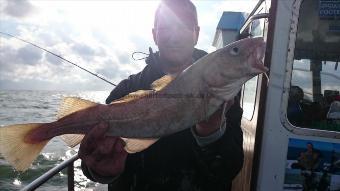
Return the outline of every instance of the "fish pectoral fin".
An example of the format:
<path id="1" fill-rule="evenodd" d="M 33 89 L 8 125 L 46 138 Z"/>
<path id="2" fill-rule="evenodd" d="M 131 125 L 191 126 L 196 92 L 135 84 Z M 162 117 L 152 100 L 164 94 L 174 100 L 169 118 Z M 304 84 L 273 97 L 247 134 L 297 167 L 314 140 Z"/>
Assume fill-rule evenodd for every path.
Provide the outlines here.
<path id="1" fill-rule="evenodd" d="M 151 84 L 152 89 L 156 91 L 159 91 L 165 87 L 176 78 L 176 75 L 172 75 L 168 74 L 169 75 L 166 75 L 158 79 Z"/>
<path id="2" fill-rule="evenodd" d="M 74 147 L 80 143 L 84 137 L 86 135 L 80 134 L 65 134 L 60 136 L 61 138 L 68 146 L 73 148 Z"/>
<path id="3" fill-rule="evenodd" d="M 124 148 L 128 153 L 134 153 L 142 151 L 146 149 L 159 140 L 156 138 L 143 138 L 145 139 L 139 138 L 123 138 L 122 136 L 122 138 L 126 144 Z"/>
<path id="4" fill-rule="evenodd" d="M 59 119 L 77 111 L 82 110 L 99 104 L 94 102 L 75 97 L 64 97 L 62 101 L 59 108 L 57 116 L 58 120 Z"/>
<path id="5" fill-rule="evenodd" d="M 21 171 L 26 171 L 39 154 L 45 145 L 47 144 L 48 140 L 37 143 L 26 143 L 24 140 L 26 135 L 31 131 L 35 129 L 40 127 L 44 123 L 33 123 L 29 124 L 23 124 L 13 125 L 2 127 L 0 127 L 0 153 L 16 170 Z"/>

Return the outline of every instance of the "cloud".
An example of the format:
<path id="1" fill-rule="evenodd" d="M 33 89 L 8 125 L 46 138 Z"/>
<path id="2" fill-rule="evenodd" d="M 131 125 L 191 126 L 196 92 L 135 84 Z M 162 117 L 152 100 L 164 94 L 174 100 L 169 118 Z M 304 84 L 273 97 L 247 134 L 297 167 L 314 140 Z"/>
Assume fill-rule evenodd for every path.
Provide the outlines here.
<path id="1" fill-rule="evenodd" d="M 127 70 L 129 69 L 126 69 L 116 62 L 110 59 L 111 60 L 106 60 L 103 67 L 97 70 L 97 73 L 102 75 L 106 77 L 107 78 L 112 79 L 115 81 L 125 78 L 130 74 L 131 74 L 131 71 Z"/>
<path id="2" fill-rule="evenodd" d="M 10 16 L 18 18 L 22 18 L 31 14 L 35 9 L 35 7 L 27 0 L 5 0 L 4 3 L 5 5 L 3 9 L 3 12 Z"/>
<path id="3" fill-rule="evenodd" d="M 118 55 L 118 59 L 121 64 L 130 64 L 130 56 L 127 54 L 120 54 L 122 55 Z"/>
<path id="4" fill-rule="evenodd" d="M 9 46 L 1 45 L 0 48 L 0 73 L 4 71 L 10 71 L 12 67 L 13 69 L 13 64 L 11 63 L 17 63 L 21 61 L 16 57 L 16 50 Z M 16 60 L 13 60 L 14 59 Z"/>
<path id="5" fill-rule="evenodd" d="M 31 46 L 32 45 L 26 45 L 18 50 L 17 53 L 16 57 L 21 59 L 22 63 L 21 61 L 22 64 L 34 65 L 38 63 L 41 60 L 42 56 L 42 52 L 41 50 Z"/>
<path id="6" fill-rule="evenodd" d="M 45 53 L 45 57 L 48 62 L 54 65 L 61 65 L 63 61 L 61 61 L 63 60 L 49 53 Z"/>
<path id="7" fill-rule="evenodd" d="M 0 46 L 0 78 L 2 80 L 7 79 L 11 79 L 15 80 L 28 75 L 25 74 L 32 73 L 34 70 L 35 66 L 36 67 L 40 64 L 42 57 L 42 53 L 39 49 L 35 49 L 29 45 L 17 49 L 15 48 L 10 46 L 9 44 L 3 43 L 4 44 Z M 38 71 L 39 69 L 40 68 L 35 69 Z"/>
<path id="8" fill-rule="evenodd" d="M 72 50 L 73 50 L 77 53 L 82 56 L 90 57 L 94 56 L 95 52 L 92 48 L 85 44 L 75 44 L 72 46 Z"/>

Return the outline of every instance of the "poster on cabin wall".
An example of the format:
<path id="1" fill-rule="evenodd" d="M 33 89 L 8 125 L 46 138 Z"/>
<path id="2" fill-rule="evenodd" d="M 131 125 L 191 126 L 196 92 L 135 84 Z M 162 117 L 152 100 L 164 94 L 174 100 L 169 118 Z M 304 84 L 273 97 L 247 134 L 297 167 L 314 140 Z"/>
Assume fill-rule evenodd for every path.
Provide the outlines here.
<path id="1" fill-rule="evenodd" d="M 330 19 L 339 20 L 340 18 L 340 1 L 338 0 L 319 0 L 319 15 L 320 19 Z"/>
<path id="2" fill-rule="evenodd" d="M 296 139 L 289 139 L 288 150 L 287 155 L 285 175 L 283 190 L 288 191 L 303 191 L 340 191 L 340 144 L 338 143 L 324 142 L 308 140 Z"/>

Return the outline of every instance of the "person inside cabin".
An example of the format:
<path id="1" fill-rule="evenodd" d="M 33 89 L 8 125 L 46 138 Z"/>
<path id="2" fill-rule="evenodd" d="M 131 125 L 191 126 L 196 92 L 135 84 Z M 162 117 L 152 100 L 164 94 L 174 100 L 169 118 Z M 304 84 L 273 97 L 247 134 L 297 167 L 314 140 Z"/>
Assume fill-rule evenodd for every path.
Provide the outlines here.
<path id="1" fill-rule="evenodd" d="M 302 89 L 298 86 L 292 85 L 290 88 L 288 104 L 287 113 L 287 117 L 288 119 L 292 125 L 297 126 L 302 126 L 304 123 L 304 114 L 301 105 L 302 101 L 304 97 L 304 93 Z"/>
<path id="2" fill-rule="evenodd" d="M 79 156 L 82 160 L 81 166 L 84 174 L 91 180 L 109 185 L 109 189 L 122 191 L 127 190 L 131 191 L 150 190 L 174 191 L 179 190 L 208 190 L 221 191 L 231 190 L 232 181 L 242 168 L 243 164 L 243 135 L 240 125 L 241 117 L 243 112 L 239 104 L 239 99 L 235 98 L 227 103 L 226 117 L 222 117 L 222 107 L 208 119 L 182 131 L 162 138 L 148 148 L 138 153 L 128 154 L 124 149 L 124 141 L 119 137 L 104 136 L 108 128 L 108 124 L 100 124 L 85 136 L 80 146 Z M 180 72 L 207 53 L 201 50 L 194 48 L 198 39 L 200 28 L 198 24 L 197 14 L 195 5 L 189 0 L 162 0 L 156 10 L 154 24 L 152 31 L 154 41 L 160 51 L 151 53 L 147 59 L 145 68 L 140 72 L 120 82 L 111 92 L 106 100 L 107 104 L 132 92 L 143 89 L 150 89 L 151 83 L 165 75 Z M 221 120 L 225 121 L 220 129 Z"/>

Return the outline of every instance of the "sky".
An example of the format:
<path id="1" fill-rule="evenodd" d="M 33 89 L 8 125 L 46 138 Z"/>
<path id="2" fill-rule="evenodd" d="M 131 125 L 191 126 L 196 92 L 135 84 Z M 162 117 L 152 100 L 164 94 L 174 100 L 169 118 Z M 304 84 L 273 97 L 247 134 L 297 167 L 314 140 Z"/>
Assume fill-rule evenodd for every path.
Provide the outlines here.
<path id="1" fill-rule="evenodd" d="M 144 61 L 133 60 L 131 56 L 133 52 L 148 52 L 149 46 L 156 52 L 157 48 L 153 42 L 151 30 L 153 26 L 154 13 L 160 0 L 140 0 L 136 1 L 130 0 L 87 0 L 83 1 L 79 0 L 70 1 L 62 0 L 0 0 L 0 31 L 14 35 L 43 47 L 85 68 L 106 78 L 116 84 L 123 79 L 142 70 L 145 66 Z M 111 90 L 113 86 L 97 78 L 62 60 L 28 44 L 0 34 L 0 90 L 15 89 L 34 90 Z M 199 40 L 196 47 L 210 52 L 214 50 L 212 44 L 217 24 L 224 11 L 235 11 L 250 12 L 258 0 L 192 0 L 197 7 L 199 24 L 201 28 Z M 140 53 L 137 57 L 144 57 Z"/>

